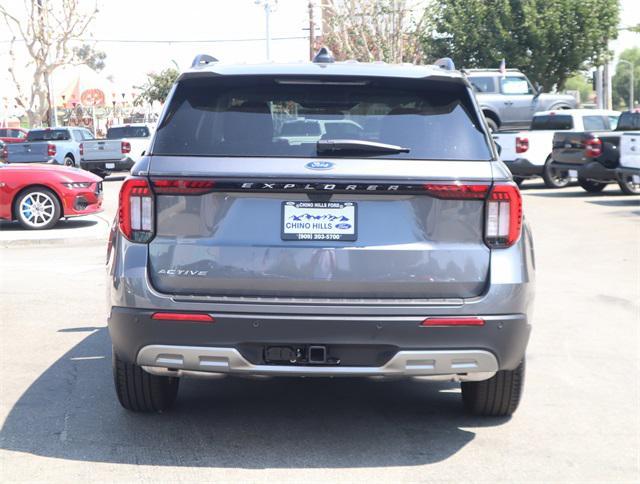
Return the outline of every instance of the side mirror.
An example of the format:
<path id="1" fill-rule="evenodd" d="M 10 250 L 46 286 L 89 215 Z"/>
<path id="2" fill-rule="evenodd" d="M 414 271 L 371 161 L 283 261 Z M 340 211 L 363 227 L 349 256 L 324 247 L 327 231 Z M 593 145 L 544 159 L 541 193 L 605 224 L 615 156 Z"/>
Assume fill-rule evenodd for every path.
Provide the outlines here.
<path id="1" fill-rule="evenodd" d="M 536 91 L 534 95 L 536 97 L 543 93 L 543 89 L 541 84 L 536 82 L 534 86 L 534 87 Z"/>

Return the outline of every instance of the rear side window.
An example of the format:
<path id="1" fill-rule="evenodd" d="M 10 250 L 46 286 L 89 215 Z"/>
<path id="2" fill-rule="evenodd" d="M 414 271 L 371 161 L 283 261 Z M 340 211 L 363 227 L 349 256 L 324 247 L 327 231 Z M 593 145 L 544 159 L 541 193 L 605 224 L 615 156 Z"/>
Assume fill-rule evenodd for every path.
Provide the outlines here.
<path id="1" fill-rule="evenodd" d="M 222 78 L 194 78 L 180 81 L 156 133 L 152 153 L 159 155 L 290 157 L 317 157 L 317 142 L 322 139 L 345 139 L 398 145 L 409 149 L 408 153 L 375 153 L 370 156 L 382 158 L 464 160 L 491 160 L 491 151 L 473 105 L 469 90 L 461 83 L 424 80 L 353 78 L 297 78 L 257 76 L 226 76 Z"/>
<path id="2" fill-rule="evenodd" d="M 469 80 L 472 86 L 477 93 L 495 93 L 496 89 L 495 78 L 491 77 L 470 77 Z"/>
<path id="3" fill-rule="evenodd" d="M 534 116 L 531 126 L 531 130 L 568 130 L 573 129 L 573 118 L 569 115 L 542 115 L 538 116 Z"/>
<path id="4" fill-rule="evenodd" d="M 45 130 L 32 130 L 28 132 L 27 139 L 29 141 L 65 141 L 70 139 L 69 131 L 65 129 L 47 129 Z"/>
<path id="5" fill-rule="evenodd" d="M 501 89 L 503 94 L 512 95 L 521 95 L 532 94 L 529 84 L 524 77 L 514 76 L 507 76 L 500 79 Z"/>
<path id="6" fill-rule="evenodd" d="M 625 112 L 620 115 L 616 129 L 617 131 L 632 130 L 636 130 L 640 129 L 640 112 Z"/>
<path id="7" fill-rule="evenodd" d="M 609 125 L 608 120 L 606 116 L 583 116 L 583 122 L 585 131 L 609 130 Z"/>
<path id="8" fill-rule="evenodd" d="M 151 136 L 149 130 L 146 126 L 125 126 L 123 127 L 115 127 L 107 129 L 107 139 L 137 138 L 143 138 Z"/>

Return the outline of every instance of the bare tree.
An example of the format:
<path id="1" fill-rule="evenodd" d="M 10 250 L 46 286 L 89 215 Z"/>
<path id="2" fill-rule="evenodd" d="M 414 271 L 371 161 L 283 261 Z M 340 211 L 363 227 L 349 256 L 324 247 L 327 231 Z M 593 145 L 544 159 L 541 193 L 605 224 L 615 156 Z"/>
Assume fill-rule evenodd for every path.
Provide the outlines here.
<path id="1" fill-rule="evenodd" d="M 415 18 L 407 0 L 322 0 L 322 7 L 324 42 L 333 52 L 338 60 L 352 59 L 362 61 L 383 61 L 395 63 L 404 62 L 420 63 L 424 60 L 421 41 L 424 8 L 421 8 L 419 17 Z"/>
<path id="2" fill-rule="evenodd" d="M 0 13 L 13 37 L 10 46 L 10 53 L 11 64 L 8 70 L 17 91 L 16 102 L 26 111 L 31 126 L 40 125 L 53 110 L 51 105 L 50 78 L 53 72 L 59 67 L 66 64 L 100 64 L 105 54 L 88 52 L 85 44 L 80 49 L 73 47 L 87 32 L 98 11 L 96 2 L 89 10 L 80 6 L 80 0 L 24 0 L 24 7 L 20 13 L 10 12 L 6 6 L 0 5 Z M 16 73 L 16 67 L 23 68 L 31 73 L 31 80 L 26 88 L 24 81 L 20 79 L 20 70 Z M 26 61 L 15 51 L 17 42 L 23 43 L 28 55 Z"/>

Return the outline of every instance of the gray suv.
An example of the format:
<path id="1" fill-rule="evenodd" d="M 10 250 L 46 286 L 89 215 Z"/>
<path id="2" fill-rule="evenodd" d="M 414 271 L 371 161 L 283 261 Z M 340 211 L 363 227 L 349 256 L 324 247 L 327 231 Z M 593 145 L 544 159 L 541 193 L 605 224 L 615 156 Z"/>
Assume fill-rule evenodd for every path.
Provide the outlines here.
<path id="1" fill-rule="evenodd" d="M 414 377 L 461 382 L 464 407 L 474 415 L 505 416 L 516 410 L 522 390 L 534 288 L 534 261 L 531 234 L 523 218 L 521 196 L 505 165 L 500 161 L 467 79 L 457 71 L 432 66 L 338 63 L 325 53 L 313 63 L 248 65 L 224 64 L 202 55 L 173 85 L 148 153 L 134 167 L 120 190 L 118 217 L 110 239 L 108 255 L 109 329 L 112 341 L 115 385 L 120 404 L 131 411 L 163 411 L 175 401 L 180 377 L 230 375 L 345 377 Z M 283 128 L 292 122 L 330 121 L 335 125 L 314 139 Z"/>
<path id="2" fill-rule="evenodd" d="M 528 129 L 535 113 L 542 111 L 577 108 L 577 100 L 571 95 L 542 93 L 539 89 L 535 88 L 526 76 L 518 70 L 508 69 L 504 72 L 494 69 L 470 69 L 464 71 L 474 89 L 478 102 L 491 130 L 496 131 L 500 129 Z"/>

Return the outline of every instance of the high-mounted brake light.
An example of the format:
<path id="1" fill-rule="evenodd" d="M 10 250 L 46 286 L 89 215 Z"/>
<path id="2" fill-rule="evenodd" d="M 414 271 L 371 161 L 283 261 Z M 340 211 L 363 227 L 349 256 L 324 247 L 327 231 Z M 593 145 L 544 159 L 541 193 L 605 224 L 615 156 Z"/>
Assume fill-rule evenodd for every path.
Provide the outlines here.
<path id="1" fill-rule="evenodd" d="M 169 195 L 200 195 L 211 191 L 215 186 L 215 181 L 209 180 L 193 180 L 171 179 L 156 179 L 152 181 L 154 191 L 158 194 Z"/>
<path id="2" fill-rule="evenodd" d="M 424 327 L 433 326 L 483 326 L 485 323 L 484 319 L 477 317 L 428 317 L 419 325 Z"/>
<path id="3" fill-rule="evenodd" d="M 599 138 L 595 137 L 587 140 L 585 144 L 585 149 L 584 153 L 586 157 L 594 158 L 600 156 L 602 153 L 602 142 Z"/>
<path id="4" fill-rule="evenodd" d="M 151 189 L 147 180 L 143 178 L 128 178 L 123 184 L 120 191 L 118 217 L 120 230 L 126 238 L 134 242 L 139 242 L 144 243 L 149 242 L 153 237 L 154 233 L 153 206 L 154 208 L 153 196 Z"/>
<path id="5" fill-rule="evenodd" d="M 121 144 L 121 153 L 123 154 L 127 154 L 131 152 L 131 145 L 130 143 L 126 141 L 122 141 Z"/>
<path id="6" fill-rule="evenodd" d="M 488 193 L 489 185 L 473 184 L 425 184 L 423 187 L 427 194 L 436 198 L 447 199 L 484 199 Z"/>
<path id="7" fill-rule="evenodd" d="M 56 155 L 56 146 L 53 144 L 48 144 L 47 149 L 47 155 L 50 157 L 52 157 Z"/>
<path id="8" fill-rule="evenodd" d="M 215 319 L 207 313 L 183 313 L 161 312 L 155 312 L 151 317 L 151 319 L 156 320 L 174 321 L 189 322 L 215 322 Z"/>
<path id="9" fill-rule="evenodd" d="M 485 226 L 485 241 L 488 246 L 492 248 L 506 248 L 515 244 L 520 237 L 522 224 L 522 200 L 520 192 L 517 186 L 511 183 L 498 183 L 493 186 L 488 198 L 485 211 L 486 215 Z"/>
<path id="10" fill-rule="evenodd" d="M 529 142 L 528 138 L 524 137 L 516 137 L 515 145 L 516 153 L 523 153 L 529 150 Z"/>

